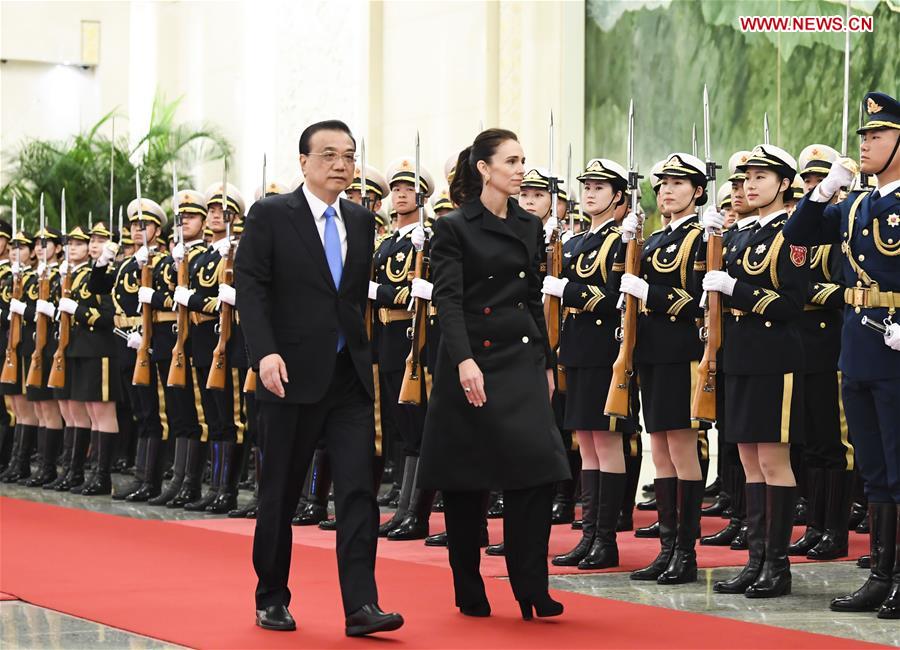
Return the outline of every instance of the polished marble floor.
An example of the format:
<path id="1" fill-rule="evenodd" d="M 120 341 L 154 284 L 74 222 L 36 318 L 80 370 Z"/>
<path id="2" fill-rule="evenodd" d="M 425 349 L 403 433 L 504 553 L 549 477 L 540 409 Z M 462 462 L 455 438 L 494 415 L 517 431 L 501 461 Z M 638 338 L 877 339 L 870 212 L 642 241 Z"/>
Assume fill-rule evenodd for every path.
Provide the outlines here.
<path id="1" fill-rule="evenodd" d="M 741 596 L 716 595 L 712 590 L 713 582 L 733 574 L 735 570 L 726 568 L 701 571 L 700 580 L 695 584 L 666 587 L 630 581 L 627 574 L 599 574 L 556 576 L 551 578 L 551 587 L 594 596 L 731 618 L 739 620 L 886 644 L 900 647 L 900 621 L 878 620 L 874 614 L 837 614 L 827 609 L 830 595 L 852 591 L 864 580 L 866 573 L 849 561 L 795 566 L 793 570 L 793 591 L 790 596 L 771 600 L 748 600 Z M 0 646 L 4 649 L 31 648 L 166 648 L 175 646 L 15 601 L 0 603 Z M 0 495 L 33 500 L 117 515 L 151 519 L 204 519 L 210 515 L 115 501 L 106 496 L 89 498 L 2 484 Z M 115 483 L 125 483 L 129 477 L 114 475 Z M 249 498 L 249 493 L 242 492 L 241 503 Z"/>

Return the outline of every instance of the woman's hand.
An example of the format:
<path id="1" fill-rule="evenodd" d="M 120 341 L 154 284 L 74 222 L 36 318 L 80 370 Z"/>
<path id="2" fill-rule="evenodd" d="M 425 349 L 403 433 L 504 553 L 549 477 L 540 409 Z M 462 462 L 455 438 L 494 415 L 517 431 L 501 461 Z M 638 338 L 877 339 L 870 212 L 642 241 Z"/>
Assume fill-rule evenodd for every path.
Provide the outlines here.
<path id="1" fill-rule="evenodd" d="M 555 376 L 553 368 L 546 370 L 547 380 L 549 391 L 549 399 L 552 401 L 553 394 L 555 390 Z"/>
<path id="2" fill-rule="evenodd" d="M 486 402 L 486 396 L 484 388 L 484 380 L 483 375 L 476 362 L 471 358 L 463 361 L 458 366 L 460 381 L 461 386 L 469 403 L 476 407 L 482 407 Z"/>

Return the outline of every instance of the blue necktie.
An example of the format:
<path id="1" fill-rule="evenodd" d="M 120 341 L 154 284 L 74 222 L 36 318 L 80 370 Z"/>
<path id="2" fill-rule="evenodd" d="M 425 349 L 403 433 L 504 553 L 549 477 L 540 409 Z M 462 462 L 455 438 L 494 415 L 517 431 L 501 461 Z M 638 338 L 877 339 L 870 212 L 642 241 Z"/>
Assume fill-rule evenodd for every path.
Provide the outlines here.
<path id="1" fill-rule="evenodd" d="M 340 238 L 335 221 L 336 212 L 333 206 L 328 206 L 324 213 L 325 220 L 324 241 L 324 245 L 325 253 L 329 268 L 336 288 L 340 288 L 343 267 Z M 345 346 L 345 339 L 343 333 L 339 330 L 338 336 L 337 349 L 339 352 Z"/>

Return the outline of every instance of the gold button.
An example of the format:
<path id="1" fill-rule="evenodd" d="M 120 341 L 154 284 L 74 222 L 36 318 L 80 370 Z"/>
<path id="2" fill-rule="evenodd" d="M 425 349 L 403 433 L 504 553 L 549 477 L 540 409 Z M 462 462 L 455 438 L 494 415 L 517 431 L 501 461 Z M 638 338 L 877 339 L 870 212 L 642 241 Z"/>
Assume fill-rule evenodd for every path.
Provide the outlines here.
<path id="1" fill-rule="evenodd" d="M 862 231 L 862 235 L 864 236 L 868 236 L 869 232 L 869 230 L 867 229 L 863 229 Z"/>
<path id="2" fill-rule="evenodd" d="M 736 263 L 737 265 L 741 265 L 742 264 L 742 260 L 738 259 L 737 258 Z"/>
<path id="3" fill-rule="evenodd" d="M 849 233 L 845 232 L 841 235 L 845 238 L 849 235 L 847 234 Z"/>
<path id="4" fill-rule="evenodd" d="M 860 254 L 858 257 L 859 262 L 860 261 L 864 261 L 865 259 L 865 258 L 864 254 Z"/>
<path id="5" fill-rule="evenodd" d="M 772 324 L 771 321 L 765 321 L 765 327 L 770 328 Z"/>
<path id="6" fill-rule="evenodd" d="M 675 322 L 676 321 L 676 317 L 674 316 L 670 316 L 670 320 L 671 322 Z"/>
<path id="7" fill-rule="evenodd" d="M 858 314 L 861 313 L 861 309 L 860 307 L 856 307 L 854 312 Z"/>
<path id="8" fill-rule="evenodd" d="M 826 323 L 821 321 L 819 325 L 821 329 L 825 329 L 826 327 Z"/>
<path id="9" fill-rule="evenodd" d="M 522 342 L 527 344 L 530 340 L 528 336 L 523 336 L 522 338 Z"/>
<path id="10" fill-rule="evenodd" d="M 519 275 L 520 278 L 525 278 L 525 274 L 526 275 L 524 271 L 520 271 L 518 275 Z"/>
<path id="11" fill-rule="evenodd" d="M 601 324 L 602 326 L 602 320 L 599 319 L 595 321 L 596 325 L 600 326 Z"/>

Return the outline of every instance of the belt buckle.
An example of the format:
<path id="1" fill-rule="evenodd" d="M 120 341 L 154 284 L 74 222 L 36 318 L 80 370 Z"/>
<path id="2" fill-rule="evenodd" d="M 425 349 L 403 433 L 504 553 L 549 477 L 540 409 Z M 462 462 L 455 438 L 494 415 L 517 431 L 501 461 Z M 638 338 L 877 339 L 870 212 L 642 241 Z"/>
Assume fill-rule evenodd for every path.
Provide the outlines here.
<path id="1" fill-rule="evenodd" d="M 868 289 L 864 287 L 853 287 L 853 298 L 854 306 L 859 307 L 866 307 L 867 305 Z"/>

